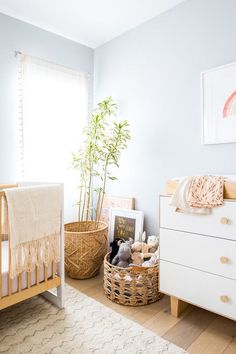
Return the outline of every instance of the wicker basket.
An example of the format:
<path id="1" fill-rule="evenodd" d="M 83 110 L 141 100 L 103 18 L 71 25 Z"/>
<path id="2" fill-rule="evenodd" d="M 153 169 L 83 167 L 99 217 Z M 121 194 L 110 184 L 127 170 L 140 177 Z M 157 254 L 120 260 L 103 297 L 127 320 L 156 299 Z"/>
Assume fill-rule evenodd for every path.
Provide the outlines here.
<path id="1" fill-rule="evenodd" d="M 108 228 L 106 224 L 100 221 L 97 226 L 95 221 L 76 222 L 65 224 L 65 270 L 69 277 L 77 279 L 87 279 L 97 275 L 103 262 L 104 257 L 107 252 L 108 244 L 107 238 L 108 232 Z"/>
<path id="2" fill-rule="evenodd" d="M 146 305 L 154 302 L 160 299 L 160 294 L 158 290 L 159 270 L 159 266 L 158 264 L 152 267 L 136 267 L 122 268 L 112 265 L 109 261 L 109 253 L 105 256 L 104 263 L 104 285 L 105 295 L 111 300 L 117 303 L 124 305 L 133 306 L 137 306 Z"/>

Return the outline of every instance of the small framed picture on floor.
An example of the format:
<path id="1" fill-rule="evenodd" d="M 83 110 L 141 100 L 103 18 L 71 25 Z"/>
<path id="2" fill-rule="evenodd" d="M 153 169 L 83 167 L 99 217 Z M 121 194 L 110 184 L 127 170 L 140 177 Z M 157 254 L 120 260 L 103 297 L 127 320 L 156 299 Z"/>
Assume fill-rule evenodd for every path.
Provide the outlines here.
<path id="1" fill-rule="evenodd" d="M 135 198 L 128 197 L 112 196 L 106 194 L 104 197 L 103 206 L 101 214 L 100 221 L 102 221 L 106 223 L 109 227 L 110 213 L 110 209 L 112 208 L 125 209 L 131 210 L 135 209 Z"/>
<path id="2" fill-rule="evenodd" d="M 143 230 L 144 214 L 142 211 L 122 209 L 116 208 L 110 208 L 110 227 L 109 231 L 110 241 L 111 242 L 116 238 L 122 238 L 128 241 L 128 240 L 132 239 L 133 241 L 137 241 L 141 239 L 141 237 Z"/>

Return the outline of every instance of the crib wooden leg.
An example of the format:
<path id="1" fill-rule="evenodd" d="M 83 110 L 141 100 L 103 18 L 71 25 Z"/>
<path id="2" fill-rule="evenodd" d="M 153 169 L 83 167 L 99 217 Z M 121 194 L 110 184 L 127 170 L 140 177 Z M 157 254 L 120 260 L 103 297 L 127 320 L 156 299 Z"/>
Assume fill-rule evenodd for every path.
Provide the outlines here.
<path id="1" fill-rule="evenodd" d="M 184 310 L 188 307 L 188 303 L 185 302 L 173 296 L 171 296 L 171 314 L 176 317 L 179 317 Z"/>

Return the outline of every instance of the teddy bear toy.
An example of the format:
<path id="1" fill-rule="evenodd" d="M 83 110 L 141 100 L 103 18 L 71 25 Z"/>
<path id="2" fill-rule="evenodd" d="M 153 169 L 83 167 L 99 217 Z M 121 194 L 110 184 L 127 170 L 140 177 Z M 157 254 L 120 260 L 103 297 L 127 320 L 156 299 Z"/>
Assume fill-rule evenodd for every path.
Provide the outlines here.
<path id="1" fill-rule="evenodd" d="M 147 253 L 148 251 L 148 245 L 144 242 L 143 242 L 138 241 L 134 242 L 131 246 L 133 252 Z"/>
<path id="2" fill-rule="evenodd" d="M 157 250 L 158 248 L 159 240 L 158 236 L 149 236 L 148 239 L 147 243 L 143 242 L 137 241 L 131 245 L 132 252 L 131 259 L 132 257 L 132 262 L 131 266 L 137 265 L 141 265 L 142 264 L 144 260 L 150 259 Z"/>
<path id="3" fill-rule="evenodd" d="M 118 251 L 117 255 L 113 258 L 112 263 L 114 265 L 119 266 L 117 267 L 127 268 L 129 265 L 131 257 L 131 248 L 129 243 L 125 242 L 126 243 L 121 243 L 121 244 Z"/>
<path id="4" fill-rule="evenodd" d="M 148 245 L 144 242 L 137 241 L 131 245 L 132 253 L 131 257 L 132 261 L 132 262 L 130 265 L 130 266 L 134 266 L 141 265 L 143 261 L 143 255 L 148 252 Z"/>
<path id="5" fill-rule="evenodd" d="M 141 265 L 143 261 L 142 254 L 141 252 L 133 252 L 131 255 L 131 257 L 132 263 L 128 265 L 132 267 L 133 266 L 137 266 Z"/>

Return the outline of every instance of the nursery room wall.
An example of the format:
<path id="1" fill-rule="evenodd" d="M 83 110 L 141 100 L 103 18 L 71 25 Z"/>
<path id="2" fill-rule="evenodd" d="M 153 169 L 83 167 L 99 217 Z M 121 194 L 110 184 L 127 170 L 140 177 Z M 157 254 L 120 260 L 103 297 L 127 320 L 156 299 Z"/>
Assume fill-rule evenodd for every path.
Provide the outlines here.
<path id="1" fill-rule="evenodd" d="M 136 208 L 144 211 L 146 223 L 145 227 L 149 234 L 158 232 L 158 194 L 165 191 L 165 183 L 169 178 L 202 173 L 229 174 L 236 174 L 236 169 L 234 159 L 236 152 L 236 144 L 201 145 L 201 136 L 200 73 L 205 70 L 236 61 L 236 49 L 235 42 L 236 24 L 235 20 L 236 6 L 235 0 L 188 0 L 148 22 L 100 47 L 95 50 L 95 86 L 94 97 L 96 101 L 108 95 L 112 95 L 117 101 L 120 107 L 120 115 L 130 121 L 132 138 L 129 148 L 123 155 L 121 166 L 117 172 L 118 182 L 113 182 L 109 187 L 109 193 L 115 195 L 134 196 L 136 200 Z"/>

